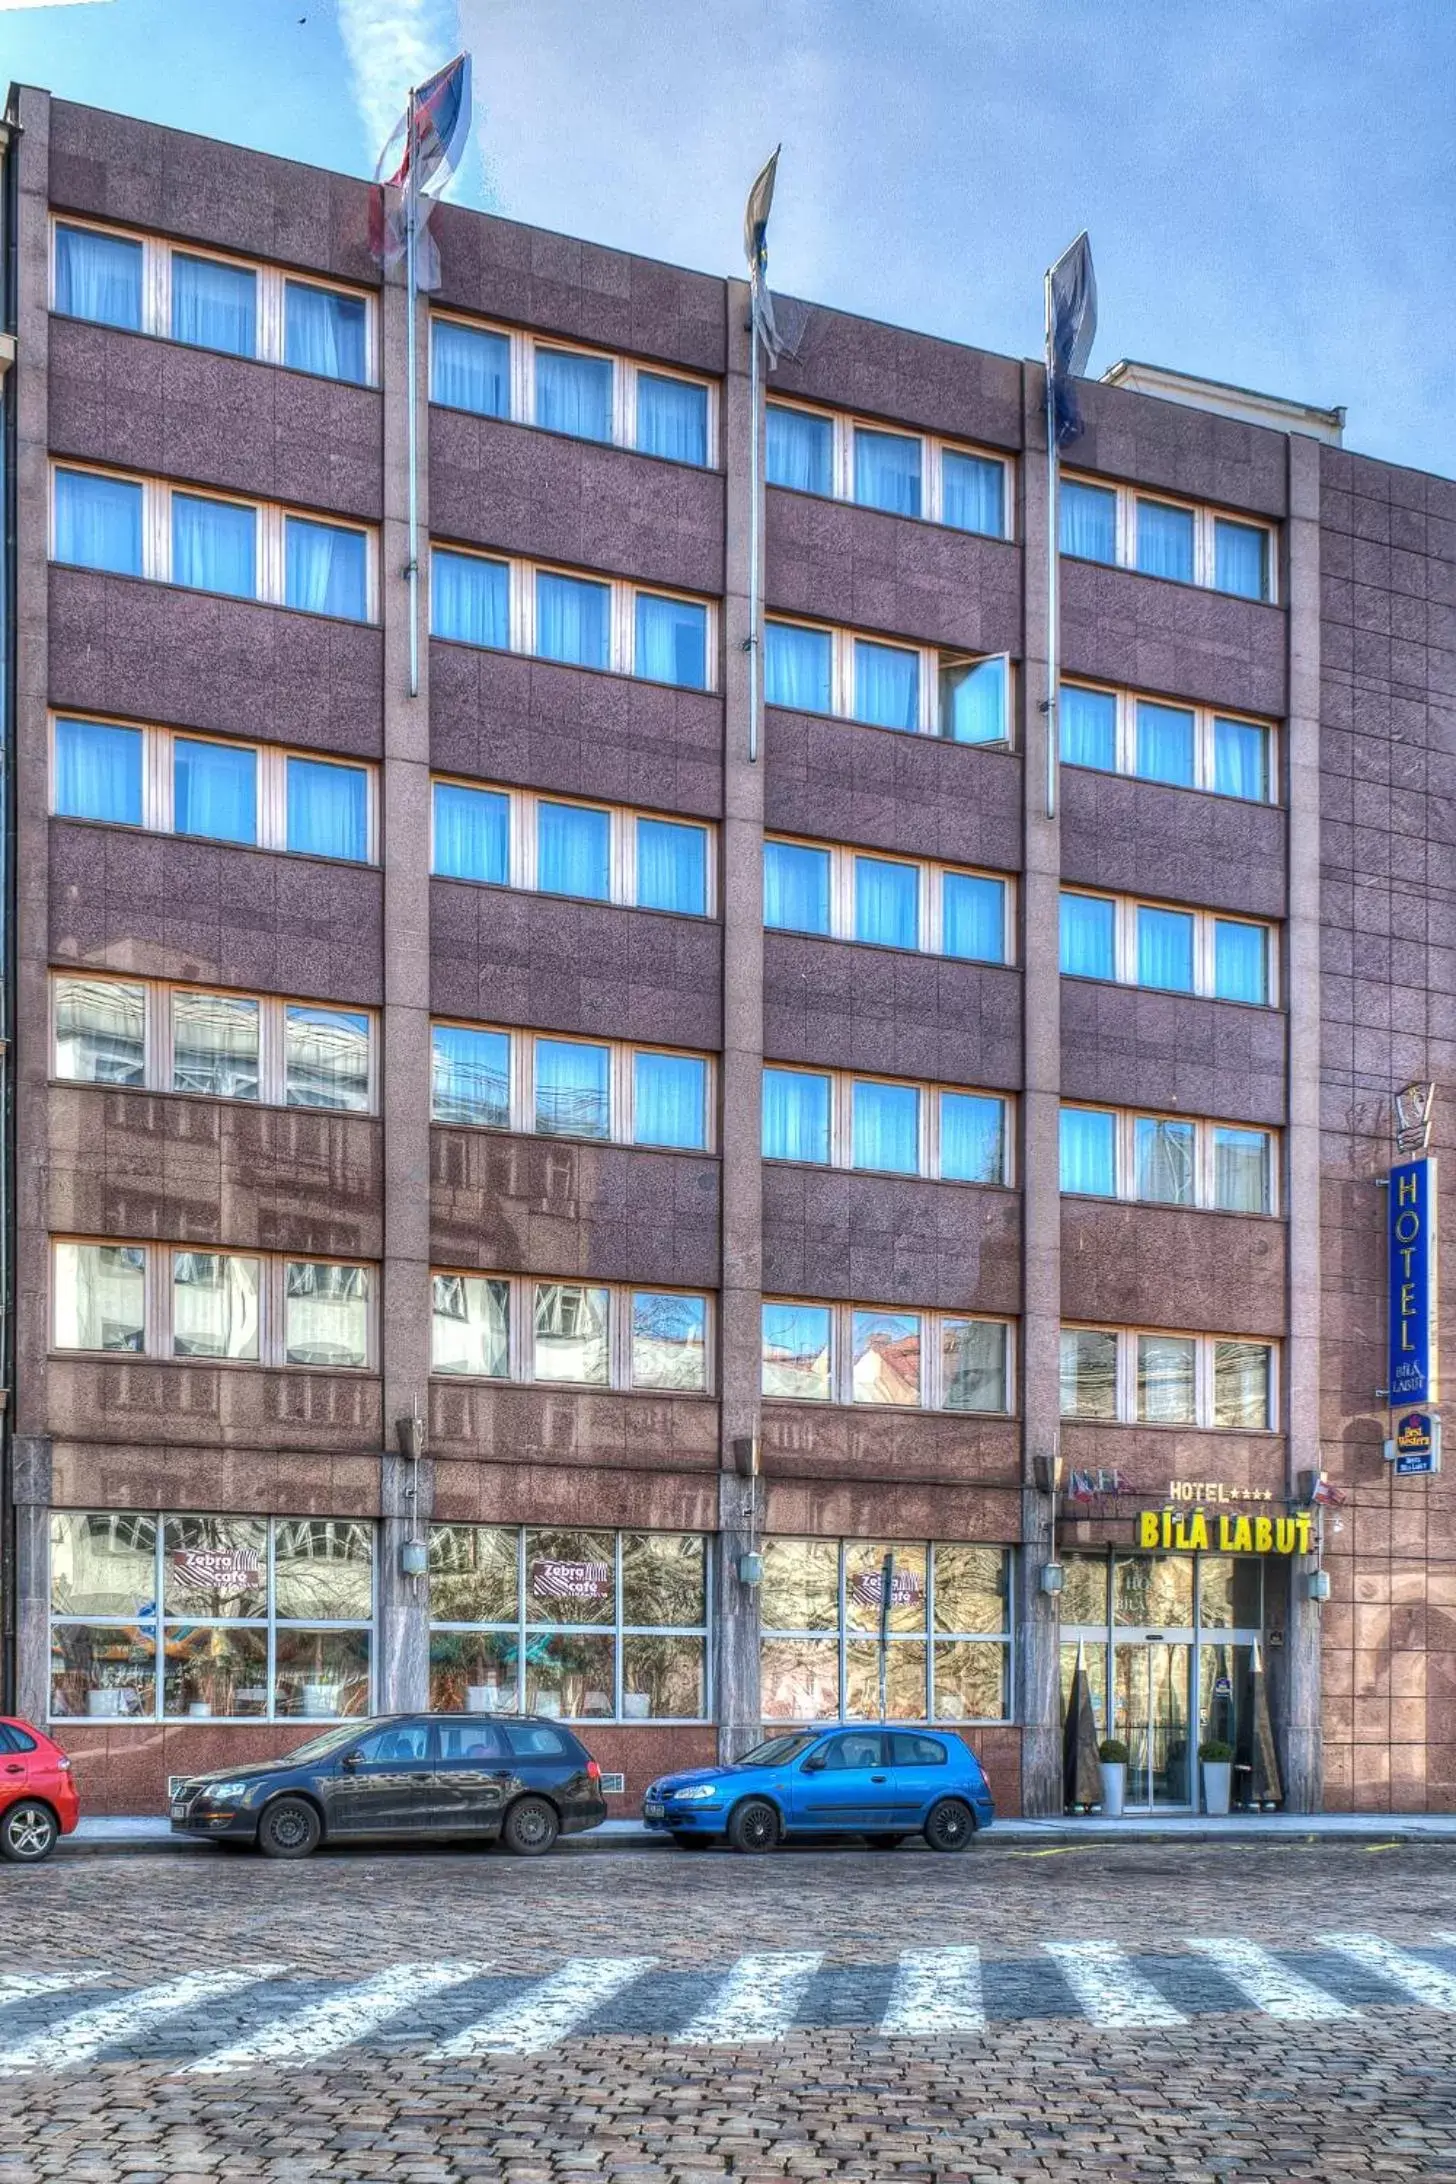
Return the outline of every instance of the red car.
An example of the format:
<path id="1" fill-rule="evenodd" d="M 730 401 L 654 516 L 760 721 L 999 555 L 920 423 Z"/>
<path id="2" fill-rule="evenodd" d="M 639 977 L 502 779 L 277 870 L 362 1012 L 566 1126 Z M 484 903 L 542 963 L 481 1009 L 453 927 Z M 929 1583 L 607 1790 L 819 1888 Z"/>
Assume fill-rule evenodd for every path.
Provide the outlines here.
<path id="1" fill-rule="evenodd" d="M 79 1802 L 69 1758 L 43 1733 L 17 1717 L 0 1717 L 0 1859 L 19 1864 L 37 1863 L 49 1856 L 59 1836 L 73 1832 L 79 1817 Z"/>

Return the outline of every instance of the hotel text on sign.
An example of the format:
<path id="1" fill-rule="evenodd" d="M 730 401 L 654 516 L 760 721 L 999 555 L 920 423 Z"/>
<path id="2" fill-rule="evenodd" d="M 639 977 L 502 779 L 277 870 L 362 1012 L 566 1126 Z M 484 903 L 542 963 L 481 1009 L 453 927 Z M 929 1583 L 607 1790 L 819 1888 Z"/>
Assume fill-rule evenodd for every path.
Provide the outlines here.
<path id="1" fill-rule="evenodd" d="M 1437 1269 L 1437 1164 L 1435 1158 L 1422 1158 L 1392 1166 L 1389 1178 L 1389 1336 L 1388 1399 L 1392 1406 L 1439 1401 L 1437 1337 L 1438 1286 Z"/>

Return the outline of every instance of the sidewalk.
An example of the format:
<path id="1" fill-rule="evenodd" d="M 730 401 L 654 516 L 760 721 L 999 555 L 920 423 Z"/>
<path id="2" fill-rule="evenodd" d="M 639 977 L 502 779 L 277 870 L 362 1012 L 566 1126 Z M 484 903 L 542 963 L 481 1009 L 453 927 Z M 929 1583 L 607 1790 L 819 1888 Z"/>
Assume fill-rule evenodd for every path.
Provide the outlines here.
<path id="1" fill-rule="evenodd" d="M 1456 1844 L 1456 1813 L 1406 1814 L 1236 1814 L 1220 1819 L 1191 1815 L 1129 1815 L 1120 1820 L 1093 1818 L 1000 1819 L 986 1838 L 988 1845 L 1049 1849 L 1120 1842 L 1295 1840 L 1390 1842 L 1443 1841 Z M 75 1833 L 57 1846 L 61 1855 L 196 1854 L 208 1849 L 205 1840 L 171 1834 L 167 1820 L 151 1816 L 96 1816 L 82 1819 Z M 612 1819 L 590 1834 L 563 1839 L 557 1854 L 577 1855 L 630 1850 L 671 1850 L 670 1838 L 649 1832 L 636 1819 Z"/>

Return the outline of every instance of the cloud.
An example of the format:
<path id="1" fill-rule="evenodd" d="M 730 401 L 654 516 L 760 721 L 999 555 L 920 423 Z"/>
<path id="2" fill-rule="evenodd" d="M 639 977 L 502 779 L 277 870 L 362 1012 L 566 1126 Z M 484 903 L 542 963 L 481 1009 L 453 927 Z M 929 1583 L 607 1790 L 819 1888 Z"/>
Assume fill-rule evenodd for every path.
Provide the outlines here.
<path id="1" fill-rule="evenodd" d="M 337 0 L 339 29 L 352 76 L 354 95 L 372 155 L 376 160 L 404 112 L 410 89 L 424 81 L 457 51 L 461 43 L 459 11 L 455 0 Z"/>

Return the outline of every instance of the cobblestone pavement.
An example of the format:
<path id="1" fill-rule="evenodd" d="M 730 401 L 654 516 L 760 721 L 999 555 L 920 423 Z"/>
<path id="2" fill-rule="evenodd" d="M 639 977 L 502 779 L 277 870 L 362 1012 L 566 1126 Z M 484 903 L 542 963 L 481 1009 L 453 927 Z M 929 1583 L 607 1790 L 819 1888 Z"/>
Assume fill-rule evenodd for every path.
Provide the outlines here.
<path id="1" fill-rule="evenodd" d="M 295 1868 L 229 1856 L 86 1858 L 0 1878 L 0 2184 L 314 2184 L 560 2184 L 591 2177 L 618 2184 L 924 2179 L 950 2184 L 1028 2178 L 1134 2184 L 1456 2178 L 1456 1861 L 1445 1846 L 1288 1843 L 1015 1849 L 987 1842 L 960 1858 L 840 1849 L 794 1851 L 769 1860 L 650 1852 L 524 1863 L 473 1850 L 325 1856 Z"/>

